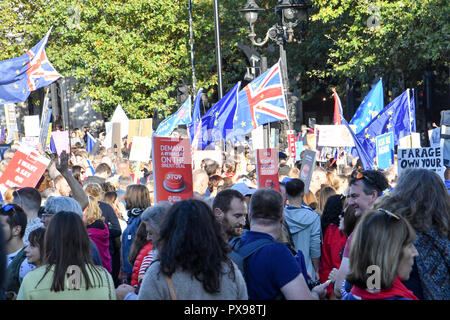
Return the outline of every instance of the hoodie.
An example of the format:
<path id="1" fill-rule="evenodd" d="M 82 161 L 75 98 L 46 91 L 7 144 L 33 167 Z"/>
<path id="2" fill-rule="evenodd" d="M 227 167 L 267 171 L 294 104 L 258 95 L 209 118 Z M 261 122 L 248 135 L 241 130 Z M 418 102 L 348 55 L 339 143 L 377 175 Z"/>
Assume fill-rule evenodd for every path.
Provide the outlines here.
<path id="1" fill-rule="evenodd" d="M 105 223 L 99 220 L 98 220 L 88 226 L 87 227 L 88 233 L 91 239 L 97 247 L 101 258 L 103 266 L 110 274 L 112 270 L 111 263 L 111 256 L 109 250 L 109 231 Z"/>
<path id="2" fill-rule="evenodd" d="M 311 258 L 320 258 L 321 252 L 321 229 L 320 216 L 307 206 L 303 205 L 301 208 L 288 206 L 284 209 L 285 220 L 289 228 L 293 241 L 296 250 L 301 250 L 305 258 L 305 260 L 307 271 L 313 280 L 319 280 L 315 278 L 315 270 Z"/>

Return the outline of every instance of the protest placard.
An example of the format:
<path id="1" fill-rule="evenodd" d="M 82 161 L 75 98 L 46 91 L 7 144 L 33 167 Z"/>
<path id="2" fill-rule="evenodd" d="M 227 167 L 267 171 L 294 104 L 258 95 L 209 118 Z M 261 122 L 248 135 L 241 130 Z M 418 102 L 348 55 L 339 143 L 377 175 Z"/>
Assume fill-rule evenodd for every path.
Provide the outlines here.
<path id="1" fill-rule="evenodd" d="M 0 178 L 0 189 L 2 196 L 8 188 L 15 187 L 35 187 L 50 162 L 49 159 L 39 154 L 37 150 L 30 148 L 25 145 L 21 145 L 19 149 L 15 152 L 6 169 Z"/>
<path id="2" fill-rule="evenodd" d="M 300 179 L 305 183 L 305 194 L 309 194 L 309 187 L 314 169 L 316 160 L 316 156 L 317 152 L 313 150 L 307 149 L 306 148 L 302 162 L 299 178 Z"/>
<path id="3" fill-rule="evenodd" d="M 254 150 L 259 149 L 263 149 L 264 147 L 264 130 L 262 125 L 251 131 L 252 145 Z"/>
<path id="4" fill-rule="evenodd" d="M 25 136 L 30 137 L 38 137 L 40 134 L 40 132 L 39 115 L 33 115 L 29 116 L 24 116 L 24 126 Z"/>
<path id="5" fill-rule="evenodd" d="M 376 155 L 377 165 L 378 169 L 386 169 L 390 167 L 394 162 L 394 141 L 393 132 L 389 132 L 387 133 L 376 137 L 376 151 L 377 157 Z"/>
<path id="6" fill-rule="evenodd" d="M 268 148 L 264 149 L 256 149 L 256 168 L 258 188 L 270 188 L 275 190 L 280 191 L 279 187 L 278 166 L 278 153 L 277 149 L 273 148 Z"/>
<path id="7" fill-rule="evenodd" d="M 288 130 L 286 131 L 287 135 L 288 145 L 290 157 L 294 159 L 295 159 L 296 155 L 295 147 L 296 149 L 295 142 L 295 131 L 293 130 Z"/>
<path id="8" fill-rule="evenodd" d="M 152 144 L 151 139 L 150 137 L 146 137 L 134 136 L 132 145 L 129 157 L 129 160 L 132 161 L 149 162 L 151 154 L 151 150 Z"/>
<path id="9" fill-rule="evenodd" d="M 398 174 L 400 175 L 404 170 L 412 168 L 421 168 L 434 171 L 444 180 L 444 173 L 445 169 L 443 161 L 443 155 L 441 147 L 430 147 L 428 148 L 418 148 L 398 149 L 397 153 L 398 155 Z"/>
<path id="10" fill-rule="evenodd" d="M 327 147 L 353 147 L 354 143 L 353 139 L 350 133 L 345 125 L 316 125 L 315 128 L 318 134 L 318 140 L 317 145 Z"/>
<path id="11" fill-rule="evenodd" d="M 412 132 L 412 134 L 401 138 L 399 139 L 399 143 L 398 148 L 400 149 L 415 148 L 419 148 L 421 147 L 420 138 L 420 133 L 416 132 Z"/>
<path id="12" fill-rule="evenodd" d="M 129 120 L 128 123 L 128 142 L 132 142 L 133 141 L 133 137 L 137 136 L 142 137 L 151 137 L 153 132 L 152 125 L 153 127 L 153 119 L 149 118 L 150 119 L 139 119 Z"/>
<path id="13" fill-rule="evenodd" d="M 223 163 L 223 158 L 221 150 L 216 149 L 218 150 L 196 150 L 193 154 L 193 160 L 194 170 L 201 169 L 201 163 L 203 159 L 210 159 L 214 160 L 218 163 L 221 168 Z"/>
<path id="14" fill-rule="evenodd" d="M 112 142 L 111 147 L 113 150 L 113 152 L 117 152 L 117 154 L 121 154 L 122 143 L 121 132 L 121 123 L 117 122 L 113 122 L 112 125 Z"/>
<path id="15" fill-rule="evenodd" d="M 151 139 L 153 140 L 152 156 L 155 197 L 156 202 L 163 201 L 168 201 L 172 203 L 191 198 L 193 197 L 191 147 L 189 139 L 181 138 L 159 137 L 155 136 Z"/>
<path id="16" fill-rule="evenodd" d="M 56 148 L 58 156 L 64 151 L 68 153 L 70 153 L 69 135 L 68 131 L 53 131 L 51 134 L 51 138 L 52 138 Z"/>
<path id="17" fill-rule="evenodd" d="M 301 154 L 303 150 L 303 143 L 300 139 L 299 141 L 296 141 L 295 144 L 296 149 L 294 150 L 296 150 L 296 154 L 295 161 L 300 161 L 301 159 Z"/>

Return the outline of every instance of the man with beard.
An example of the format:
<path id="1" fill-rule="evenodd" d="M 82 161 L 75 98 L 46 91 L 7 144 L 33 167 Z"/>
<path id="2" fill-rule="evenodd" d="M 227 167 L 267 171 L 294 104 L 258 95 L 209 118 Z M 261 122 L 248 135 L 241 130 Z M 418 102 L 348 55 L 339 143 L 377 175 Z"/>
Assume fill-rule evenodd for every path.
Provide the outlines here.
<path id="1" fill-rule="evenodd" d="M 215 198 L 213 204 L 213 212 L 220 223 L 228 241 L 237 236 L 241 236 L 243 229 L 245 225 L 248 211 L 245 198 L 239 191 L 231 189 L 227 189 L 218 193 Z"/>

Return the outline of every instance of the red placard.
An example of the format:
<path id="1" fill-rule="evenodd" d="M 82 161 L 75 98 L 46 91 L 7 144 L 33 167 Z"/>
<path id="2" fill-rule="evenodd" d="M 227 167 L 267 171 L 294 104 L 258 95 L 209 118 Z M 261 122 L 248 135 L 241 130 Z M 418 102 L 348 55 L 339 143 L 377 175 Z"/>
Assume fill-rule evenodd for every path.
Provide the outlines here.
<path id="1" fill-rule="evenodd" d="M 35 187 L 39 181 L 50 161 L 49 159 L 39 154 L 37 150 L 32 149 L 27 146 L 22 145 L 14 154 L 13 158 L 10 161 L 6 169 L 0 178 L 0 190 L 3 194 L 9 187 Z"/>
<path id="2" fill-rule="evenodd" d="M 295 131 L 293 130 L 287 130 L 287 134 L 288 144 L 290 156 L 291 158 L 295 159 L 296 155 L 295 138 Z"/>
<path id="3" fill-rule="evenodd" d="M 265 149 L 256 149 L 256 158 L 257 166 L 256 170 L 257 174 L 258 188 L 271 188 L 280 191 L 279 187 L 278 166 L 278 153 L 277 149 L 273 148 L 269 148 Z"/>
<path id="4" fill-rule="evenodd" d="M 183 200 L 193 198 L 192 171 L 191 152 L 190 139 L 165 137 L 154 137 L 152 138 L 153 142 L 152 154 L 155 197 L 156 202 L 163 201 L 168 201 L 172 203 Z"/>

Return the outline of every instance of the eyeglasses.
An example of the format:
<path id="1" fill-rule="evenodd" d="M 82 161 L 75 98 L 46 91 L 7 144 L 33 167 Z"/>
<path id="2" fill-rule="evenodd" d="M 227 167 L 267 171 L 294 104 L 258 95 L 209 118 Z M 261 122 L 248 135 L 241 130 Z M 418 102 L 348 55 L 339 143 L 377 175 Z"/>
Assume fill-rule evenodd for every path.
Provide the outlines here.
<path id="1" fill-rule="evenodd" d="M 371 178 L 367 176 L 360 172 L 358 172 L 356 176 L 357 179 L 364 179 L 370 183 L 371 184 L 375 186 L 377 186 L 377 185 L 373 178 Z"/>
<path id="2" fill-rule="evenodd" d="M 386 214 L 391 217 L 396 218 L 394 219 L 400 220 L 399 216 L 385 209 L 381 208 L 377 210 L 379 211 Z"/>

